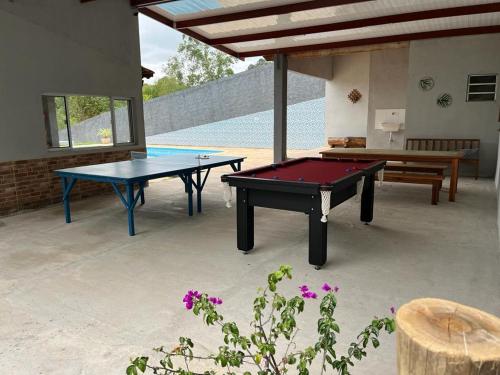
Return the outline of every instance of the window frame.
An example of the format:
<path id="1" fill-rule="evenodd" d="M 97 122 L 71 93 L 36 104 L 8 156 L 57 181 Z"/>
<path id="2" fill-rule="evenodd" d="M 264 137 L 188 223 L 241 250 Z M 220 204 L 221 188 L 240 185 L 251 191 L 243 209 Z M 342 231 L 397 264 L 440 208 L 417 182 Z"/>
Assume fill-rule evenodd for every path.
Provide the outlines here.
<path id="1" fill-rule="evenodd" d="M 110 104 L 111 120 L 113 140 L 113 147 L 117 146 L 130 145 L 134 145 L 136 137 L 135 136 L 135 126 L 133 126 L 133 100 L 132 98 L 117 96 L 110 96 Z M 129 123 L 129 129 L 130 141 L 126 142 L 117 142 L 116 131 L 116 125 L 115 108 L 114 101 L 116 100 L 128 101 L 127 108 Z"/>
<path id="2" fill-rule="evenodd" d="M 466 102 L 470 103 L 493 102 L 497 101 L 498 85 L 498 77 L 499 77 L 498 73 L 487 73 L 483 74 L 468 74 L 467 78 L 466 95 Z M 476 86 L 479 85 L 490 85 L 494 86 L 494 92 L 471 92 L 470 89 L 471 86 Z M 472 77 L 489 77 L 491 76 L 495 77 L 495 83 L 471 83 L 470 81 Z M 493 94 L 493 99 L 489 100 L 470 100 L 470 96 L 479 95 L 490 95 Z"/>
<path id="3" fill-rule="evenodd" d="M 68 146 L 58 147 L 47 145 L 49 151 L 68 151 L 75 152 L 98 149 L 105 149 L 128 146 L 133 146 L 137 145 L 136 126 L 136 122 L 134 119 L 134 97 L 108 95 L 90 94 L 65 94 L 49 92 L 47 93 L 42 93 L 42 106 L 45 97 L 61 97 L 64 101 L 66 120 L 66 129 L 68 137 Z M 109 110 L 111 119 L 112 141 L 112 146 L 73 147 L 72 133 L 71 132 L 71 123 L 68 102 L 68 97 L 72 96 L 79 96 L 102 97 L 109 99 L 110 106 Z M 118 143 L 116 137 L 116 124 L 114 100 L 123 100 L 128 102 L 128 112 L 130 141 Z M 45 131 L 47 131 L 47 124 L 44 123 Z"/>

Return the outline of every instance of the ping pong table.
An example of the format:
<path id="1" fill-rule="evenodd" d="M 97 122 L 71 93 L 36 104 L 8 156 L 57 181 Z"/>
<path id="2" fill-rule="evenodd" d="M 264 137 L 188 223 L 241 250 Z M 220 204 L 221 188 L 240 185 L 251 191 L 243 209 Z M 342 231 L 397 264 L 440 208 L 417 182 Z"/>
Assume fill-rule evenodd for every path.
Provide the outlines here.
<path id="1" fill-rule="evenodd" d="M 170 156 L 140 159 L 54 170 L 55 174 L 61 177 L 63 189 L 63 201 L 65 213 L 66 223 L 71 223 L 70 194 L 77 181 L 82 180 L 109 183 L 127 210 L 129 235 L 135 235 L 134 212 L 136 205 L 140 199 L 141 205 L 145 204 L 144 188 L 147 181 L 159 178 L 177 176 L 181 179 L 185 186 L 185 191 L 188 195 L 188 215 L 193 216 L 193 186 L 197 194 L 197 211 L 202 212 L 202 191 L 212 168 L 229 165 L 235 172 L 241 170 L 241 163 L 245 157 L 224 156 L 170 155 Z M 120 186 L 125 186 L 125 196 L 120 189 Z M 137 194 L 133 189 L 137 186 Z M 206 171 L 203 178 L 202 171 Z"/>

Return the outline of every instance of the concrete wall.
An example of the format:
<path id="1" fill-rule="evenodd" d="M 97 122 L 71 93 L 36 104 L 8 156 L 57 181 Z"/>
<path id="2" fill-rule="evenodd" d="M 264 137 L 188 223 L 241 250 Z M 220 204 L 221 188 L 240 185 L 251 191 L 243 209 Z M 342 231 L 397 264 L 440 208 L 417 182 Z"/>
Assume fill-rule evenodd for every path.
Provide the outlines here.
<path id="1" fill-rule="evenodd" d="M 406 96 L 408 77 L 408 48 L 395 49 L 375 51 L 370 54 L 370 74 L 368 115 L 367 134 L 367 147 L 374 148 L 384 148 L 401 149 L 405 147 L 405 131 L 394 132 L 392 142 L 389 142 L 389 134 L 380 130 L 375 128 L 375 114 L 377 109 L 403 109 L 407 107 Z"/>
<path id="2" fill-rule="evenodd" d="M 499 134 L 499 144 L 498 148 L 497 161 L 495 179 L 495 183 L 497 194 L 497 218 L 498 232 L 500 236 L 500 132 Z"/>
<path id="3" fill-rule="evenodd" d="M 367 136 L 367 146 L 374 148 L 404 148 L 406 138 L 414 137 L 431 138 L 481 138 L 481 176 L 490 177 L 494 175 L 497 156 L 498 137 L 496 132 L 500 124 L 498 120 L 500 111 L 498 101 L 494 102 L 466 102 L 467 75 L 481 73 L 500 73 L 500 34 L 438 39 L 412 42 L 409 48 L 376 51 L 333 57 L 333 80 L 326 82 L 326 136 Z M 375 109 L 398 109 L 406 108 L 405 130 L 394 134 L 394 142 L 388 143 L 388 135 L 375 128 Z M 431 91 L 425 92 L 418 87 L 419 79 L 429 75 L 435 79 L 435 86 Z M 436 105 L 437 97 L 446 91 L 453 96 L 453 104 L 447 108 L 442 108 Z M 353 105 L 345 97 L 354 87 L 360 90 L 363 95 L 361 101 Z"/>
<path id="4" fill-rule="evenodd" d="M 325 109 L 326 129 L 326 137 L 333 137 L 356 136 L 363 137 L 367 137 L 368 110 L 369 106 L 370 53 L 357 53 L 357 54 L 337 56 L 333 57 L 333 80 L 326 81 L 325 93 L 326 105 Z M 346 96 L 354 89 L 359 90 L 362 96 L 358 102 L 353 104 Z"/>
<path id="5" fill-rule="evenodd" d="M 47 147 L 41 96 L 45 93 L 101 95 L 109 96 L 113 95 L 133 98 L 133 111 L 137 132 L 136 137 L 139 147 L 144 147 L 144 138 L 142 108 L 140 55 L 137 17 L 133 13 L 128 0 L 98 1 L 82 4 L 78 1 L 59 0 L 43 1 L 16 0 L 0 2 L 0 54 L 1 58 L 0 81 L 0 161 L 32 159 L 65 155 L 65 151 L 49 151 Z M 96 150 L 87 149 L 79 152 L 92 152 Z"/>
<path id="6" fill-rule="evenodd" d="M 481 175 L 490 177 L 494 175 L 497 156 L 499 103 L 495 102 L 466 102 L 466 87 L 468 74 L 485 73 L 500 73 L 500 34 L 485 35 L 411 42 L 410 47 L 408 97 L 408 106 L 406 120 L 407 127 L 406 136 L 413 137 L 477 138 L 481 139 Z M 434 89 L 428 92 L 422 91 L 418 86 L 418 80 L 425 76 L 432 76 L 436 81 Z M 447 108 L 442 108 L 436 105 L 437 96 L 444 92 L 450 93 L 453 98 L 453 104 Z"/>
<path id="7" fill-rule="evenodd" d="M 272 109 L 274 105 L 273 93 L 274 89 L 273 64 L 266 65 L 197 87 L 185 90 L 151 100 L 144 103 L 144 118 L 147 136 L 169 132 L 247 115 Z M 323 97 L 325 92 L 324 80 L 289 71 L 288 76 L 288 104 L 294 104 Z"/>

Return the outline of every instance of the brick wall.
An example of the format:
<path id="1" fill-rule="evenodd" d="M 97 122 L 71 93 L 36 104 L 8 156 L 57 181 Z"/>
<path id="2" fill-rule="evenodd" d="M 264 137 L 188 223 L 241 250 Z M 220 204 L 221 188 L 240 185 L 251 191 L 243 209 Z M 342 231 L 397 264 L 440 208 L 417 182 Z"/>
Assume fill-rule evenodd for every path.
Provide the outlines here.
<path id="1" fill-rule="evenodd" d="M 126 160 L 130 159 L 130 151 L 108 151 L 88 154 L 65 156 L 32 160 L 26 160 L 6 162 L 0 162 L 0 217 L 17 211 L 42 207 L 46 205 L 61 202 L 62 198 L 62 190 L 60 178 L 53 174 L 53 170 L 78 166 Z M 93 195 L 111 191 L 109 185 L 86 181 L 78 181 L 71 193 L 71 200 L 86 198 Z"/>

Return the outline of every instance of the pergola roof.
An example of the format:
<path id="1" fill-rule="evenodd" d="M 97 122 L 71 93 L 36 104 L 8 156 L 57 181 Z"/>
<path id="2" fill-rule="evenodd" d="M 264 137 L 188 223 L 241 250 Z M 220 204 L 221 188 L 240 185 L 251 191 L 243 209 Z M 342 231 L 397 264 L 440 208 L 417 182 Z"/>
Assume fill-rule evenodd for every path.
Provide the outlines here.
<path id="1" fill-rule="evenodd" d="M 500 33 L 500 2 L 489 0 L 304 0 L 220 0 L 131 0 L 132 5 L 137 6 L 141 12 L 175 29 L 239 58 L 286 53 L 348 47 L 463 35 Z"/>

